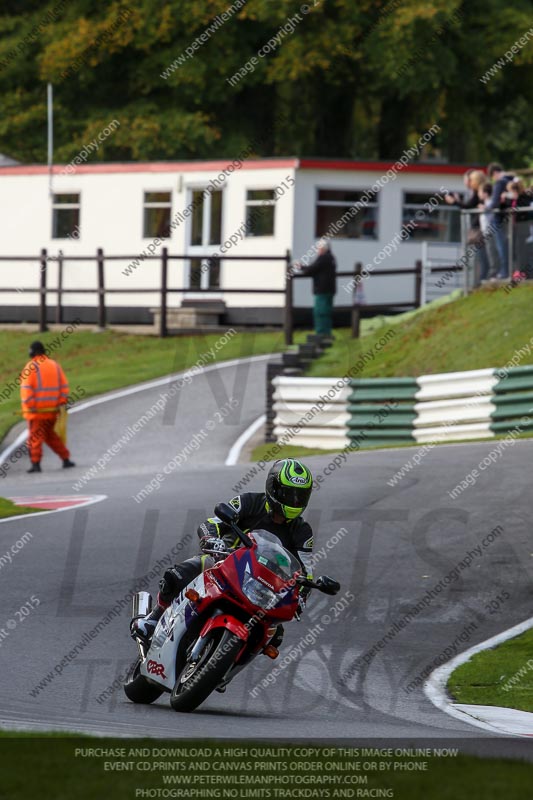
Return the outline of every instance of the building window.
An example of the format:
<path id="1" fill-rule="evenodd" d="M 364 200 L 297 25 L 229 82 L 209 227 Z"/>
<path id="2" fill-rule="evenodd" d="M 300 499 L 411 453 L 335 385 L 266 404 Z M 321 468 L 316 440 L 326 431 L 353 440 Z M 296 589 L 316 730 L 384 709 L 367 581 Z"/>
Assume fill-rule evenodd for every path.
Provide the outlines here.
<path id="1" fill-rule="evenodd" d="M 170 227 L 171 217 L 171 192 L 144 192 L 144 215 L 143 238 L 170 238 L 171 231 Z"/>
<path id="2" fill-rule="evenodd" d="M 201 246 L 203 242 L 203 234 L 205 197 L 203 188 L 192 192 L 192 218 L 190 230 L 190 242 L 191 246 Z"/>
<path id="3" fill-rule="evenodd" d="M 211 194 L 210 221 L 209 234 L 209 245 L 216 245 L 221 243 L 222 221 L 222 191 L 213 191 Z"/>
<path id="4" fill-rule="evenodd" d="M 274 236 L 275 197 L 275 189 L 263 189 L 261 190 L 247 190 L 246 205 L 246 237 L 251 237 Z"/>
<path id="5" fill-rule="evenodd" d="M 317 238 L 324 236 L 342 239 L 378 239 L 377 225 L 378 203 L 378 193 L 367 190 L 335 189 L 318 189 L 316 211 L 316 219 L 315 234 Z"/>
<path id="6" fill-rule="evenodd" d="M 80 232 L 79 221 L 80 223 L 80 194 L 76 193 L 70 194 L 53 194 L 52 219 L 52 238 L 56 239 L 79 238 Z"/>
<path id="7" fill-rule="evenodd" d="M 446 205 L 442 196 L 436 192 L 432 193 L 404 192 L 402 216 L 404 240 L 412 240 L 419 241 L 423 240 L 456 243 L 461 242 L 460 225 L 460 215 L 458 209 Z"/>

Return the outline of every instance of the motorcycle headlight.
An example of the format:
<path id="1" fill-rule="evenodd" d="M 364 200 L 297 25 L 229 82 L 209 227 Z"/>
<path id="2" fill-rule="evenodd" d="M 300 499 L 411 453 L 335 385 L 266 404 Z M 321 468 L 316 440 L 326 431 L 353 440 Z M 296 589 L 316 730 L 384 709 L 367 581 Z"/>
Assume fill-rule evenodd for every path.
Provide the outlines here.
<path id="1" fill-rule="evenodd" d="M 268 610 L 276 606 L 279 600 L 278 595 L 253 577 L 250 576 L 245 579 L 242 585 L 242 591 L 249 601 L 263 609 Z"/>

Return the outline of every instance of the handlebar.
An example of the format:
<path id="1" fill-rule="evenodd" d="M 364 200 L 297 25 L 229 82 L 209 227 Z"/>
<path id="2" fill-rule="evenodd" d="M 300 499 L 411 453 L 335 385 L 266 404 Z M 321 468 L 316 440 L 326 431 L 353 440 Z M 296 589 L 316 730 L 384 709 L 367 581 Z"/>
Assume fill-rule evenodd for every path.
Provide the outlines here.
<path id="1" fill-rule="evenodd" d="M 332 595 L 336 595 L 341 589 L 340 583 L 329 577 L 324 575 L 325 576 L 320 576 L 314 581 L 309 579 L 304 576 L 299 576 L 295 581 L 301 586 L 318 590 L 325 594 Z"/>

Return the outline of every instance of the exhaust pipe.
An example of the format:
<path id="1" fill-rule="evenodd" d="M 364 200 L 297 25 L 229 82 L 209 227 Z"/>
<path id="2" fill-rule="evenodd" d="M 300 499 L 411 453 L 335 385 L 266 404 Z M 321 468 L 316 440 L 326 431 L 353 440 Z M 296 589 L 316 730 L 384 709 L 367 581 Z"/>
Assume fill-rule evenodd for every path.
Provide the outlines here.
<path id="1" fill-rule="evenodd" d="M 144 591 L 140 591 L 133 596 L 132 601 L 133 606 L 132 609 L 132 618 L 144 617 L 151 612 L 153 605 L 152 595 L 148 592 Z"/>
<path id="2" fill-rule="evenodd" d="M 152 609 L 152 597 L 150 593 L 145 591 L 135 593 L 132 599 L 132 621 L 141 617 L 144 617 L 150 613 Z M 139 654 L 142 662 L 146 658 L 147 646 L 137 638 L 135 638 L 139 651 Z"/>

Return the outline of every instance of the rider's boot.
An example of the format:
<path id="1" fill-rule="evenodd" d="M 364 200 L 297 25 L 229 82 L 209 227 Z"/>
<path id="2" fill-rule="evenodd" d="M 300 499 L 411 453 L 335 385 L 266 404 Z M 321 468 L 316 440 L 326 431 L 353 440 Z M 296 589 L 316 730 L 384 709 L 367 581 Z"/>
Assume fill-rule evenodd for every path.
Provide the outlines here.
<path id="1" fill-rule="evenodd" d="M 130 631 L 133 638 L 138 637 L 147 645 L 149 645 L 158 622 L 165 610 L 192 579 L 201 573 L 204 565 L 202 557 L 197 556 L 166 570 L 159 584 L 159 592 L 157 598 L 157 604 L 151 612 L 145 617 L 137 618 L 131 621 Z"/>
<path id="2" fill-rule="evenodd" d="M 169 604 L 162 602 L 160 595 L 158 593 L 157 604 L 147 616 L 143 617 L 138 617 L 132 620 L 130 626 L 130 631 L 132 638 L 139 638 L 147 645 L 149 645 L 156 627 L 161 617 Z"/>

